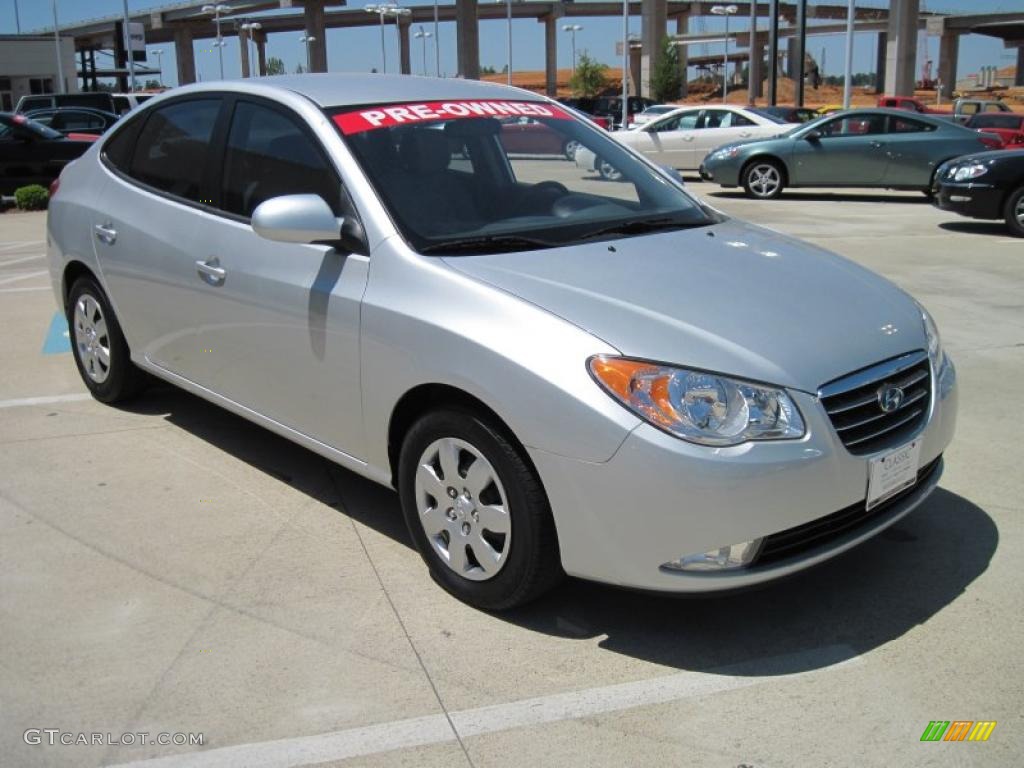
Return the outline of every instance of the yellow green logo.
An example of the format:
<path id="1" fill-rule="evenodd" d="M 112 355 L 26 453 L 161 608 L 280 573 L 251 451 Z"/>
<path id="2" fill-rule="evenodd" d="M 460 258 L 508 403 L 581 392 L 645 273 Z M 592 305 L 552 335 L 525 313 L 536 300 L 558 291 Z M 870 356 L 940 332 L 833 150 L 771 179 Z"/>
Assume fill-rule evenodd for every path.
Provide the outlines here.
<path id="1" fill-rule="evenodd" d="M 987 741 L 996 725 L 996 721 L 930 721 L 921 736 L 920 741 Z"/>

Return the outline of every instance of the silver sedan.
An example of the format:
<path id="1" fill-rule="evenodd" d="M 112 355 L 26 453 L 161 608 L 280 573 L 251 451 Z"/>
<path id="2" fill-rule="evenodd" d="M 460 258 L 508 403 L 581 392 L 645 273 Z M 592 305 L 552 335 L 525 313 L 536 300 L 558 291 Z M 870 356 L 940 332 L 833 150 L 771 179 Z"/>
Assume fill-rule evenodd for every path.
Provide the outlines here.
<path id="1" fill-rule="evenodd" d="M 412 539 L 439 584 L 470 604 L 497 611 L 534 599 L 566 574 L 649 590 L 701 593 L 768 581 L 824 560 L 874 535 L 921 503 L 937 484 L 956 417 L 955 371 L 928 313 L 895 285 L 833 254 L 724 216 L 690 195 L 673 177 L 557 104 L 531 93 L 478 82 L 382 76 L 316 75 L 190 86 L 153 99 L 124 119 L 63 173 L 55 188 L 48 219 L 49 264 L 57 302 L 67 313 L 77 368 L 94 397 L 110 404 L 137 395 L 151 376 L 176 384 L 397 491 Z M 524 116 L 613 163 L 624 182 L 612 185 L 590 177 L 562 158 L 506 154 L 500 141 L 501 117 Z"/>

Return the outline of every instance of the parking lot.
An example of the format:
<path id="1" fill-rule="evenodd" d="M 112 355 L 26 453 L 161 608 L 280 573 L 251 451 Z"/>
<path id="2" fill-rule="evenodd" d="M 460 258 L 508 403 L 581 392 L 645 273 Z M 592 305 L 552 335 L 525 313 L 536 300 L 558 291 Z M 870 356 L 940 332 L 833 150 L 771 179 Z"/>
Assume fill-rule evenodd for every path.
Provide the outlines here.
<path id="1" fill-rule="evenodd" d="M 573 581 L 523 611 L 493 616 L 460 604 L 433 584 L 408 538 L 395 494 L 191 395 L 160 384 L 123 409 L 89 400 L 74 367 L 46 273 L 44 214 L 0 214 L 0 307 L 5 351 L 0 388 L 0 712 L 0 752 L 6 765 L 297 766 L 306 764 L 452 766 L 745 766 L 1018 765 L 1024 746 L 1021 574 L 1024 570 L 1024 457 L 1014 401 L 1024 377 L 1024 241 L 1010 237 L 1000 223 L 973 222 L 936 210 L 918 193 L 815 190 L 762 202 L 688 178 L 689 187 L 718 209 L 832 249 L 889 277 L 928 306 L 958 367 L 961 417 L 939 490 L 920 508 L 875 539 L 816 569 L 756 591 L 697 600 L 644 595 Z M 987 743 L 921 743 L 921 734 L 931 720 L 997 721 Z M 104 735 L 127 744 L 32 744 L 28 729 Z M 160 734 L 202 734 L 202 745 L 150 743 Z M 798 284 L 779 304 L 801 301 Z M 742 312 L 742 297 L 722 296 Z"/>

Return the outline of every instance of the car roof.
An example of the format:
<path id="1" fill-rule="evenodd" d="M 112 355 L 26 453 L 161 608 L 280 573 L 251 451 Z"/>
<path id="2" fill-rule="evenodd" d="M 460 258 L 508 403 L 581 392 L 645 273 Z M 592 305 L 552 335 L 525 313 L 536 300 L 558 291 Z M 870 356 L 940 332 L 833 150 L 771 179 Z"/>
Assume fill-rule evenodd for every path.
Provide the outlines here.
<path id="1" fill-rule="evenodd" d="M 316 73 L 310 74 L 273 76 L 250 79 L 215 81 L 174 89 L 174 95 L 197 92 L 243 90 L 251 93 L 254 88 L 263 91 L 286 91 L 301 94 L 323 108 L 395 102 L 414 102 L 455 99 L 510 99 L 546 102 L 547 98 L 530 91 L 487 82 L 457 78 L 437 78 L 403 75 L 343 73 Z"/>

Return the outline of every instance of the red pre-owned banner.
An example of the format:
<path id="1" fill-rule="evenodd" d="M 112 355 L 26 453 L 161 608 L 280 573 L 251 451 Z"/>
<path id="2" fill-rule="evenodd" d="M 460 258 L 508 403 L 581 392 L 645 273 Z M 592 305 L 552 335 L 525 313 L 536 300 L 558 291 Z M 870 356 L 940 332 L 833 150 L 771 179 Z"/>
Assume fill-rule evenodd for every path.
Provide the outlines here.
<path id="1" fill-rule="evenodd" d="M 520 101 L 459 100 L 385 105 L 338 114 L 332 118 L 343 134 L 349 135 L 379 128 L 433 121 L 477 117 L 527 117 L 565 119 L 572 119 L 566 111 L 547 103 Z"/>

